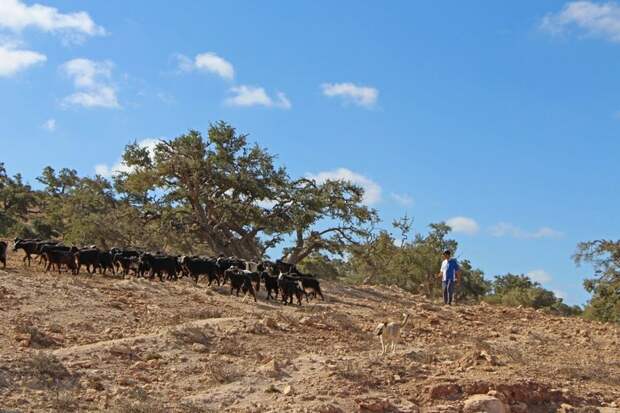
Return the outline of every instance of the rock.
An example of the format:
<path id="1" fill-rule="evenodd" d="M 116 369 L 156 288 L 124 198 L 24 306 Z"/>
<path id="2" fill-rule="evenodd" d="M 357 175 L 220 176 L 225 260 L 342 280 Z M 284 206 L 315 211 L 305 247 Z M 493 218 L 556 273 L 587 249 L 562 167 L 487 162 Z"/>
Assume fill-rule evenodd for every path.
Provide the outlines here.
<path id="1" fill-rule="evenodd" d="M 138 361 L 131 366 L 131 369 L 136 370 L 143 370 L 147 368 L 147 364 L 146 363 L 142 361 Z"/>
<path id="2" fill-rule="evenodd" d="M 267 393 L 280 393 L 280 390 L 273 384 L 270 385 L 270 386 L 266 388 L 264 392 Z"/>
<path id="3" fill-rule="evenodd" d="M 380 400 L 371 400 L 357 401 L 358 407 L 360 413 L 378 413 L 391 412 L 396 410 L 394 405 L 390 401 L 386 399 Z"/>
<path id="4" fill-rule="evenodd" d="M 199 353 L 203 353 L 207 351 L 208 349 L 203 344 L 199 343 L 193 343 L 191 347 L 192 349 L 192 351 Z"/>
<path id="5" fill-rule="evenodd" d="M 324 405 L 318 406 L 316 410 L 317 413 L 343 413 L 343 410 L 337 406 L 333 404 L 326 404 Z"/>
<path id="6" fill-rule="evenodd" d="M 274 359 L 273 359 L 260 367 L 260 371 L 264 374 L 270 377 L 278 377 L 281 373 L 281 368 L 278 362 Z"/>
<path id="7" fill-rule="evenodd" d="M 135 380 L 132 379 L 127 377 L 121 376 L 116 379 L 116 383 L 119 385 L 124 386 L 132 386 L 135 384 Z"/>
<path id="8" fill-rule="evenodd" d="M 274 319 L 267 317 L 262 320 L 261 321 L 262 324 L 271 329 L 278 329 L 278 324 Z"/>
<path id="9" fill-rule="evenodd" d="M 285 395 L 290 395 L 294 394 L 293 389 L 291 385 L 287 385 L 283 388 L 282 393 Z"/>
<path id="10" fill-rule="evenodd" d="M 522 402 L 518 402 L 510 406 L 510 413 L 528 413 L 528 407 L 526 403 Z"/>
<path id="11" fill-rule="evenodd" d="M 458 384 L 452 383 L 448 383 L 446 384 L 440 384 L 428 387 L 427 388 L 428 395 L 430 399 L 435 400 L 439 399 L 450 400 L 454 400 L 459 398 L 461 393 L 461 388 Z"/>
<path id="12" fill-rule="evenodd" d="M 503 402 L 497 398 L 492 396 L 486 395 L 474 395 L 465 400 L 463 410 L 464 413 L 509 413 L 510 411 L 509 407 Z"/>
<path id="13" fill-rule="evenodd" d="M 131 355 L 133 352 L 131 348 L 129 346 L 121 344 L 116 344 L 109 348 L 109 352 L 112 354 L 117 355 Z"/>

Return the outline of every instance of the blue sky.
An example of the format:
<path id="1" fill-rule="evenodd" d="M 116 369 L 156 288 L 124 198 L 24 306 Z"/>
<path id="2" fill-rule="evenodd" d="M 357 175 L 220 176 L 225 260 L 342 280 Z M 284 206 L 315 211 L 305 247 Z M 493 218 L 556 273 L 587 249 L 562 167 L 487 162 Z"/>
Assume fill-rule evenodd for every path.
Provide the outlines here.
<path id="1" fill-rule="evenodd" d="M 445 220 L 453 224 L 461 258 L 468 258 L 489 276 L 508 272 L 529 273 L 572 303 L 582 303 L 588 298 L 581 285 L 589 269 L 576 269 L 570 258 L 578 241 L 617 237 L 620 227 L 617 217 L 620 107 L 618 67 L 620 62 L 620 3 L 548 1 L 491 2 L 487 1 L 417 2 L 301 2 L 279 1 L 178 2 L 158 1 L 44 1 L 0 0 L 0 157 L 11 173 L 22 172 L 31 183 L 45 165 L 76 168 L 82 175 L 114 170 L 125 143 L 178 135 L 190 128 L 206 131 L 210 122 L 224 119 L 278 156 L 293 176 L 346 177 L 369 188 L 368 202 L 379 210 L 386 224 L 406 212 L 415 217 L 415 230 L 424 231 L 427 223 Z"/>

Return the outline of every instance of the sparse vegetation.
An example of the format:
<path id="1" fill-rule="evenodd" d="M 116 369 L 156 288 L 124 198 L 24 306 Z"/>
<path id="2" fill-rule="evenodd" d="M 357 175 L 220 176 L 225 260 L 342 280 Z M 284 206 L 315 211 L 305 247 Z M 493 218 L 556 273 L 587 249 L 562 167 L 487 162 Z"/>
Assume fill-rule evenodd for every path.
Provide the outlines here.
<path id="1" fill-rule="evenodd" d="M 61 380 L 70 377 L 70 373 L 62 363 L 54 356 L 45 352 L 42 351 L 34 353 L 28 364 L 38 376 L 55 381 Z"/>

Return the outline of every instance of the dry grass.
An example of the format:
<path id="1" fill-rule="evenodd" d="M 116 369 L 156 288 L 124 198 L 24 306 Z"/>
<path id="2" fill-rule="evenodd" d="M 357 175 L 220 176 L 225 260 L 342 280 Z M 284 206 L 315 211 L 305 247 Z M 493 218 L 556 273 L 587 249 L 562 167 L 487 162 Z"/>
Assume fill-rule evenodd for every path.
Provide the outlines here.
<path id="1" fill-rule="evenodd" d="M 53 411 L 60 412 L 71 412 L 79 410 L 79 401 L 74 394 L 67 392 L 58 392 L 52 402 L 52 407 Z"/>
<path id="2" fill-rule="evenodd" d="M 71 375 L 64 365 L 53 355 L 42 352 L 38 352 L 28 361 L 28 365 L 36 375 L 46 377 L 55 380 L 61 380 L 70 377 Z"/>

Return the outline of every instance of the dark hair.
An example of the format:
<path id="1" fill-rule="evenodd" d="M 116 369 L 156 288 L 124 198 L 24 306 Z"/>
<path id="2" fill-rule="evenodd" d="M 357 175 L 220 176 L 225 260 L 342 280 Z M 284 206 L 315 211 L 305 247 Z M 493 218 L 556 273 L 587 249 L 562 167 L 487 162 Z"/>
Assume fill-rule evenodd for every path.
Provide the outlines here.
<path id="1" fill-rule="evenodd" d="M 442 253 L 445 255 L 451 256 L 451 252 L 450 250 L 446 250 Z"/>

